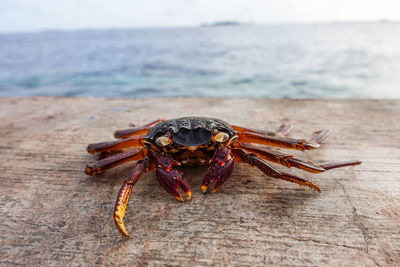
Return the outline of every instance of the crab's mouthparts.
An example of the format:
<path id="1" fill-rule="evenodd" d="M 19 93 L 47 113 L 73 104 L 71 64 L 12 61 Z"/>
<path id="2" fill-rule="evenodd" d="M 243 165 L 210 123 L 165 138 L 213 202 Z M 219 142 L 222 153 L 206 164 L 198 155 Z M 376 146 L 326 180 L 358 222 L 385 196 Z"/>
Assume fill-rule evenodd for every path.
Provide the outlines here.
<path id="1" fill-rule="evenodd" d="M 189 149 L 187 150 L 194 151 L 198 149 L 198 146 L 189 146 L 185 148 Z"/>

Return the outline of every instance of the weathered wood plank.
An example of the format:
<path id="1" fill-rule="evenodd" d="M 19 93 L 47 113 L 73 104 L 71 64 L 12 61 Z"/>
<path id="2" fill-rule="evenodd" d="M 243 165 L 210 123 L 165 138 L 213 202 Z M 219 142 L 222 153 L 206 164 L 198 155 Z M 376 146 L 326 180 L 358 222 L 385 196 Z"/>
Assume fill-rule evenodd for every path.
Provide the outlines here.
<path id="1" fill-rule="evenodd" d="M 271 264 L 294 265 L 353 265 L 357 262 L 366 265 L 394 265 L 400 263 L 400 101 L 354 100 L 266 100 L 244 99 L 125 99 L 57 98 L 0 98 L 0 178 L 0 264 L 43 265 L 65 263 L 89 265 L 93 264 L 212 265 L 256 265 Z M 284 122 L 295 126 L 291 136 L 304 137 L 321 128 L 329 128 L 333 131 L 320 150 L 305 152 L 294 151 L 298 157 L 324 162 L 360 159 L 365 163 L 359 167 L 338 169 L 319 174 L 310 174 L 293 168 L 288 171 L 311 179 L 319 184 L 323 190 L 320 194 L 287 182 L 268 178 L 255 168 L 237 164 L 232 178 L 217 193 L 202 195 L 200 187 L 205 167 L 183 169 L 192 187 L 193 199 L 190 203 L 180 203 L 163 191 L 152 174 L 146 174 L 135 187 L 126 216 L 126 223 L 133 238 L 127 240 L 121 237 L 115 228 L 112 218 L 113 205 L 122 180 L 133 164 L 129 163 L 95 177 L 87 177 L 83 172 L 86 163 L 94 161 L 96 157 L 85 152 L 87 143 L 111 140 L 114 130 L 126 128 L 131 123 L 140 125 L 160 117 L 171 118 L 186 115 L 200 115 L 218 117 L 235 124 L 267 130 L 274 129 Z"/>

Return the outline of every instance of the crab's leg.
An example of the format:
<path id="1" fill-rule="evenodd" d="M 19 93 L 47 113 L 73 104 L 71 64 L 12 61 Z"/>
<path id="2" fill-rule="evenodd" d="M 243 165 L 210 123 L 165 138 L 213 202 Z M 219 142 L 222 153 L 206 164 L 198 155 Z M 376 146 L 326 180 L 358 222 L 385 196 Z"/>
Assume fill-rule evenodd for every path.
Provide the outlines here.
<path id="1" fill-rule="evenodd" d="M 313 136 L 310 140 L 310 142 L 315 142 L 313 143 L 321 144 L 328 136 L 330 132 L 330 130 L 328 129 L 324 129 L 322 130 L 321 130 L 314 132 Z"/>
<path id="2" fill-rule="evenodd" d="M 128 175 L 124 181 L 118 194 L 115 206 L 113 215 L 115 223 L 120 232 L 126 237 L 131 237 L 125 227 L 123 220 L 126 210 L 127 206 L 133 187 L 139 179 L 143 173 L 152 170 L 148 167 L 150 166 L 149 162 L 149 158 L 146 157 L 145 159 L 138 161 L 134 168 Z"/>
<path id="3" fill-rule="evenodd" d="M 341 163 L 333 163 L 318 165 L 308 162 L 306 162 L 300 159 L 296 158 L 292 155 L 288 154 L 284 154 L 276 151 L 258 147 L 256 147 L 250 144 L 243 144 L 238 147 L 248 152 L 255 154 L 263 159 L 282 165 L 289 168 L 294 167 L 310 172 L 315 173 L 325 172 L 324 171 L 336 168 L 348 166 L 358 165 L 362 163 L 361 161 L 349 161 Z"/>
<path id="4" fill-rule="evenodd" d="M 262 148 L 255 147 L 250 144 L 243 144 L 238 147 L 248 152 L 250 152 L 255 154 L 263 159 L 282 165 L 289 168 L 294 167 L 310 172 L 315 173 L 319 173 L 328 170 L 341 167 L 358 165 L 362 163 L 360 160 L 355 161 L 350 161 L 339 163 L 333 163 L 318 165 L 308 162 L 306 162 L 300 159 L 296 158 L 292 155 L 288 154 L 284 154 L 276 151 Z"/>
<path id="5" fill-rule="evenodd" d="M 350 161 L 339 163 L 331 163 L 322 165 L 322 167 L 326 170 L 328 170 L 342 167 L 358 165 L 362 163 L 362 161 L 358 161 L 360 160 L 356 161 Z"/>
<path id="6" fill-rule="evenodd" d="M 157 120 L 142 126 L 128 129 L 114 131 L 116 132 L 114 134 L 115 138 L 125 138 L 130 137 L 136 135 L 146 135 L 149 129 L 154 125 L 160 122 L 166 121 L 163 119 L 159 119 Z"/>
<path id="7" fill-rule="evenodd" d="M 253 145 L 244 143 L 238 146 L 247 152 L 253 153 L 257 155 L 263 159 L 282 165 L 289 168 L 291 167 L 295 167 L 309 172 L 316 173 L 324 172 L 326 169 L 322 167 L 296 158 L 292 155 L 288 154 L 284 154 L 279 152 L 262 148 L 254 147 Z"/>
<path id="8" fill-rule="evenodd" d="M 271 166 L 267 162 L 256 155 L 247 152 L 242 149 L 235 148 L 231 150 L 235 158 L 235 160 L 247 163 L 255 166 L 268 176 L 278 179 L 289 181 L 303 186 L 307 186 L 319 192 L 321 191 L 318 185 L 313 183 L 312 182 L 297 176 L 276 170 Z"/>
<path id="9" fill-rule="evenodd" d="M 262 135 L 255 133 L 248 132 L 247 132 L 237 134 L 239 135 L 238 141 L 240 144 L 247 143 L 254 143 L 272 146 L 286 148 L 290 149 L 305 150 L 318 148 L 320 146 L 318 143 L 310 142 L 304 139 L 297 139 L 275 136 L 270 136 Z"/>
<path id="10" fill-rule="evenodd" d="M 292 128 L 292 126 L 290 125 L 281 125 L 275 132 L 269 131 L 265 131 L 247 128 L 241 126 L 233 125 L 232 128 L 236 131 L 240 133 L 246 132 L 250 132 L 259 134 L 263 135 L 274 136 L 278 135 L 285 136 L 289 133 Z"/>
<path id="11" fill-rule="evenodd" d="M 85 169 L 85 173 L 92 176 L 100 173 L 106 170 L 117 166 L 130 161 L 139 160 L 144 158 L 147 154 L 147 150 L 143 149 L 133 149 L 133 150 L 123 153 L 122 153 L 102 159 L 92 163 L 88 164 L 87 165 Z"/>
<path id="12" fill-rule="evenodd" d="M 183 201 L 182 195 L 179 192 L 179 188 L 183 191 L 188 199 L 189 201 L 191 198 L 191 191 L 188 183 L 186 179 L 182 177 L 183 173 L 181 171 L 171 168 L 175 165 L 181 165 L 177 161 L 173 160 L 171 156 L 167 154 L 161 154 L 155 156 L 157 160 L 158 164 L 156 171 L 156 176 L 159 183 L 166 191 L 180 201 Z"/>
<path id="13" fill-rule="evenodd" d="M 92 154 L 95 153 L 107 151 L 109 152 L 112 151 L 117 151 L 125 148 L 132 147 L 142 147 L 144 146 L 143 141 L 144 137 L 142 136 L 136 136 L 131 138 L 121 139 L 117 140 L 108 142 L 104 142 L 89 144 L 87 147 L 87 151 Z"/>
<path id="14" fill-rule="evenodd" d="M 232 153 L 230 148 L 225 146 L 220 146 L 215 152 L 213 156 L 210 161 L 214 163 L 209 169 L 209 172 L 205 176 L 203 180 L 201 188 L 204 193 L 207 189 L 209 184 L 213 181 L 216 181 L 212 189 L 212 193 L 216 191 L 230 178 L 234 167 L 234 162 L 232 157 Z"/>
<path id="15" fill-rule="evenodd" d="M 282 125 L 277 129 L 276 134 L 280 135 L 285 137 L 286 136 L 288 135 L 291 130 L 292 130 L 293 126 L 288 124 L 287 125 L 283 124 L 285 125 Z"/>
<path id="16" fill-rule="evenodd" d="M 247 132 L 257 133 L 257 134 L 273 136 L 277 134 L 276 133 L 272 131 L 266 131 L 254 129 L 242 127 L 243 126 L 232 125 L 232 128 L 236 131 L 240 133 Z"/>

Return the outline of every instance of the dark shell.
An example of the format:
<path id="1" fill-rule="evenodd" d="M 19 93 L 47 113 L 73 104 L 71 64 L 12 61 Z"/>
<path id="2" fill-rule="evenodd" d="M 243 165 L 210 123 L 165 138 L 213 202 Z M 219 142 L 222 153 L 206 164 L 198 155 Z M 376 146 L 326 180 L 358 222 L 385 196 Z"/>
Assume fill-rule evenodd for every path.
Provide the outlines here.
<path id="1" fill-rule="evenodd" d="M 237 133 L 229 124 L 221 120 L 212 118 L 202 117 L 183 117 L 181 118 L 173 119 L 158 123 L 150 129 L 148 133 L 144 138 L 148 140 L 154 141 L 154 139 L 169 132 L 170 132 L 175 143 L 182 146 L 195 146 L 202 145 L 210 141 L 212 136 L 212 131 L 215 129 L 229 133 L 230 137 Z"/>

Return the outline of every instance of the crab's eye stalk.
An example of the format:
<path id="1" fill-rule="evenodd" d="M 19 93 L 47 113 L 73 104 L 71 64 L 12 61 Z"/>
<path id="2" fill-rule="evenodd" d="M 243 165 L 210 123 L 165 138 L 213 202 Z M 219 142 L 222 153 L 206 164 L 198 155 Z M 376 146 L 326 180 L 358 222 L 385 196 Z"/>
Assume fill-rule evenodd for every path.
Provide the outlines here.
<path id="1" fill-rule="evenodd" d="M 219 133 L 215 135 L 214 140 L 218 142 L 223 143 L 227 141 L 228 141 L 229 137 L 229 135 L 228 134 L 223 132 L 219 132 Z"/>
<path id="2" fill-rule="evenodd" d="M 165 136 L 161 136 L 156 139 L 156 144 L 160 146 L 166 146 L 170 144 L 171 143 L 171 139 L 169 137 Z"/>

